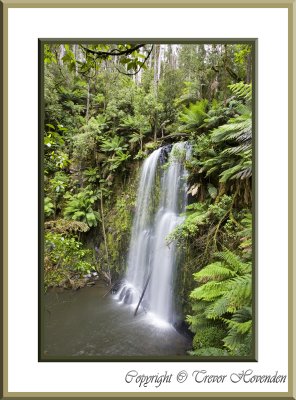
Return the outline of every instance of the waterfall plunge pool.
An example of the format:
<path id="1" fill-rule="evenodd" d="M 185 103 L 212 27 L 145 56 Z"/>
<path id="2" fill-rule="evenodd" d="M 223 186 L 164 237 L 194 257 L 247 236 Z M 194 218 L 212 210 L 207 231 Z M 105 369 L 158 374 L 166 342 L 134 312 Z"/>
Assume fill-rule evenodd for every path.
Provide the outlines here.
<path id="1" fill-rule="evenodd" d="M 137 195 L 136 210 L 133 222 L 130 245 L 127 256 L 127 267 L 124 284 L 116 295 L 103 296 L 107 289 L 101 284 L 91 288 L 84 288 L 77 292 L 50 290 L 45 296 L 45 302 L 43 347 L 45 356 L 67 357 L 110 356 L 184 356 L 191 347 L 191 340 L 177 332 L 171 324 L 175 324 L 178 318 L 175 308 L 174 280 L 178 263 L 178 252 L 174 243 L 166 244 L 166 238 L 182 220 L 181 214 L 185 211 L 187 200 L 187 173 L 184 163 L 191 155 L 191 147 L 186 141 L 158 148 L 146 158 L 142 165 Z M 161 189 L 159 199 L 154 199 L 159 187 Z M 138 303 L 140 306 L 138 315 L 133 316 Z"/>
<path id="2" fill-rule="evenodd" d="M 108 289 L 103 283 L 99 282 L 94 286 L 83 288 L 77 291 L 58 289 L 50 289 L 44 296 L 44 328 L 42 333 L 43 343 L 43 357 L 69 359 L 85 358 L 93 358 L 97 359 L 115 356 L 119 357 L 140 356 L 153 356 L 153 358 L 164 356 L 185 356 L 191 347 L 191 339 L 181 334 L 168 324 L 151 323 L 151 317 L 149 313 L 145 314 L 142 310 L 134 318 L 134 307 L 121 304 L 114 295 L 109 294 L 103 298 Z"/>

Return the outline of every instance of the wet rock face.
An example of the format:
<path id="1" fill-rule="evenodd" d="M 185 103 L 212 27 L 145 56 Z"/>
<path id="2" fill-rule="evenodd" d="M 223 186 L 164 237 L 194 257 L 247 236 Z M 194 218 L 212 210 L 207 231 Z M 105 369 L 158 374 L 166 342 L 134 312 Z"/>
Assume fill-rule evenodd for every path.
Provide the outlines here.
<path id="1" fill-rule="evenodd" d="M 112 293 L 114 294 L 118 292 L 123 286 L 124 285 L 124 281 L 122 280 L 118 280 L 120 281 L 115 282 L 112 288 Z"/>
<path id="2" fill-rule="evenodd" d="M 131 304 L 133 300 L 133 296 L 132 289 L 130 288 L 128 289 L 127 289 L 125 294 L 124 301 L 125 304 Z"/>
<path id="3" fill-rule="evenodd" d="M 124 287 L 120 293 L 119 298 L 120 301 L 124 298 L 127 290 L 126 291 L 126 287 Z"/>
<path id="4" fill-rule="evenodd" d="M 167 146 L 162 147 L 159 160 L 161 164 L 163 164 L 167 162 L 173 145 L 171 144 L 165 145 Z"/>

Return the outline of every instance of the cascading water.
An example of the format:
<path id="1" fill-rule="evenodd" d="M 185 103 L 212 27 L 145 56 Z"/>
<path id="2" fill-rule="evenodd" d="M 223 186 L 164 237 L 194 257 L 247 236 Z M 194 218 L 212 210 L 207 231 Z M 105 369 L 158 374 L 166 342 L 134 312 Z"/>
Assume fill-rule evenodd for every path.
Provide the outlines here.
<path id="1" fill-rule="evenodd" d="M 180 215 L 185 209 L 187 202 L 187 172 L 184 166 L 184 160 L 190 156 L 191 147 L 185 142 L 181 142 L 155 150 L 143 163 L 137 195 L 137 205 L 133 225 L 128 257 L 128 266 L 126 276 L 126 282 L 122 287 L 117 297 L 128 304 L 138 304 L 139 300 L 144 293 L 141 305 L 160 320 L 171 323 L 173 319 L 174 310 L 173 299 L 173 286 L 174 274 L 177 264 L 177 252 L 174 242 L 167 243 L 166 238 L 183 219 Z"/>

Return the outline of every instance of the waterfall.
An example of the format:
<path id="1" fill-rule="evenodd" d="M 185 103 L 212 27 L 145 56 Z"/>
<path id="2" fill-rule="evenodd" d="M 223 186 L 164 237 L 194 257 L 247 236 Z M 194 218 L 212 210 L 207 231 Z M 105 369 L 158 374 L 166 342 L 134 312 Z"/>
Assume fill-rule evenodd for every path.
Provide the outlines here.
<path id="1" fill-rule="evenodd" d="M 141 171 L 137 195 L 136 209 L 133 224 L 128 256 L 128 264 L 125 283 L 118 294 L 118 299 L 128 304 L 137 304 L 146 285 L 147 287 L 141 305 L 160 320 L 171 323 L 173 319 L 174 310 L 173 297 L 173 289 L 174 275 L 177 265 L 177 250 L 174 242 L 167 243 L 166 238 L 183 219 L 180 215 L 185 209 L 187 202 L 187 172 L 184 166 L 184 161 L 189 158 L 191 149 L 185 141 L 167 146 L 155 150 L 144 162 Z"/>

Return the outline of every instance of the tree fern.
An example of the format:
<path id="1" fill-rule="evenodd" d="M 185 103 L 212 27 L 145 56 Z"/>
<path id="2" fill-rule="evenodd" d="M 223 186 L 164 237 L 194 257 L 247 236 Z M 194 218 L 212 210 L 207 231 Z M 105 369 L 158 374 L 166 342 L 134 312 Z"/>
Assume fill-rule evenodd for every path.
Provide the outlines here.
<path id="1" fill-rule="evenodd" d="M 220 317 L 224 314 L 228 312 L 230 312 L 229 307 L 229 301 L 226 297 L 222 296 L 214 302 L 210 303 L 205 310 L 205 314 L 206 318 L 210 319 L 214 319 L 214 320 Z"/>
<path id="2" fill-rule="evenodd" d="M 221 296 L 225 293 L 227 286 L 227 282 L 223 281 L 215 282 L 217 281 L 210 281 L 206 283 L 193 290 L 190 295 L 191 299 L 199 300 L 212 301 Z"/>
<path id="3" fill-rule="evenodd" d="M 215 262 L 215 263 L 210 264 L 203 268 L 198 272 L 194 274 L 193 275 L 195 280 L 201 283 L 205 283 L 212 280 L 219 281 L 227 279 L 227 278 L 235 276 L 236 274 L 235 272 L 227 267 L 224 266 L 223 263 L 219 262 Z"/>
<path id="4" fill-rule="evenodd" d="M 241 239 L 241 243 L 239 247 L 242 249 L 245 258 L 248 259 L 251 257 L 252 251 L 252 218 L 253 218 L 251 213 L 247 213 L 243 219 L 242 218 L 241 223 L 243 227 L 242 231 L 240 233 Z"/>
<path id="5" fill-rule="evenodd" d="M 229 87 L 234 94 L 239 98 L 245 99 L 247 101 L 251 101 L 252 97 L 252 85 L 250 84 L 246 84 L 243 82 L 238 82 L 238 83 L 230 85 L 229 86 Z"/>
<path id="6" fill-rule="evenodd" d="M 238 141 L 236 142 L 251 140 L 252 136 L 252 126 L 251 113 L 249 113 L 232 118 L 224 125 L 220 126 L 212 131 L 212 135 L 211 136 L 214 143 L 220 143 L 224 141 Z"/>
<path id="7" fill-rule="evenodd" d="M 252 294 L 252 277 L 250 273 L 242 276 L 239 276 L 231 279 L 228 283 L 228 291 L 224 294 L 227 299 L 232 306 L 234 312 L 244 306 L 251 304 Z"/>
<path id="8" fill-rule="evenodd" d="M 237 352 L 250 352 L 252 343 L 252 313 L 250 307 L 246 307 L 237 311 L 233 316 L 231 320 L 225 319 L 223 320 L 227 325 L 229 330 L 228 334 L 223 340 L 224 344 L 230 351 Z"/>
<path id="9" fill-rule="evenodd" d="M 219 179 L 222 184 L 232 180 L 245 180 L 251 178 L 252 174 L 252 114 L 250 102 L 252 91 L 251 86 L 243 83 L 232 85 L 230 87 L 237 99 L 235 109 L 236 115 L 229 118 L 227 122 L 213 129 L 210 134 L 211 150 L 213 154 L 208 154 L 200 163 L 201 167 L 199 173 L 205 172 L 206 177 L 214 176 L 220 171 Z"/>
<path id="10" fill-rule="evenodd" d="M 194 104 L 190 104 L 188 108 L 184 108 L 183 112 L 181 113 L 179 118 L 182 123 L 184 124 L 185 128 L 189 130 L 193 130 L 201 126 L 207 116 L 207 111 L 208 101 L 204 99 Z"/>
<path id="11" fill-rule="evenodd" d="M 252 266 L 248 263 L 243 262 L 240 257 L 233 252 L 225 248 L 223 252 L 215 252 L 214 257 L 225 262 L 223 263 L 226 264 L 228 268 L 229 268 L 234 271 L 238 274 L 249 272 Z"/>
<path id="12" fill-rule="evenodd" d="M 190 325 L 192 330 L 198 335 L 205 329 L 207 321 L 215 323 L 219 321 L 225 325 L 227 331 L 223 340 L 224 345 L 230 353 L 235 355 L 246 354 L 250 352 L 252 323 L 251 307 L 252 301 L 252 283 L 251 264 L 242 260 L 238 255 L 225 248 L 224 251 L 215 253 L 214 257 L 217 261 L 207 265 L 199 271 L 194 274 L 194 278 L 200 285 L 191 292 L 190 296 L 194 303 L 193 306 L 194 316 L 187 316 L 187 321 Z M 200 355 L 199 351 L 191 354 Z M 200 306 L 197 305 L 201 302 Z"/>
<path id="13" fill-rule="evenodd" d="M 228 325 L 231 330 L 235 331 L 240 334 L 243 335 L 250 331 L 250 330 L 252 326 L 252 321 L 250 318 L 250 320 L 243 322 L 237 322 L 233 320 L 224 320 Z"/>

